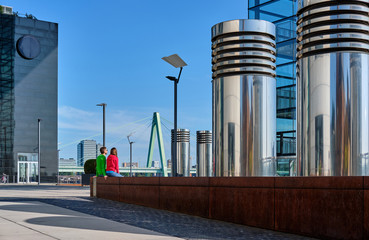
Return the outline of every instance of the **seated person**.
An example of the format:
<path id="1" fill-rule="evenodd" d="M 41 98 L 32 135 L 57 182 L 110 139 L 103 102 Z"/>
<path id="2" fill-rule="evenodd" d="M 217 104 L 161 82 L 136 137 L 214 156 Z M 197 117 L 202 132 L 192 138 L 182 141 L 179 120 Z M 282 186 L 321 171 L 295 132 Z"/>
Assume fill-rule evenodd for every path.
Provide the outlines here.
<path id="1" fill-rule="evenodd" d="M 107 167 L 106 160 L 106 156 L 107 152 L 108 152 L 106 147 L 102 147 L 101 146 L 100 151 L 101 154 L 97 157 L 96 162 L 96 176 L 99 177 L 105 177 L 103 178 L 107 179 L 106 168 Z"/>
<path id="2" fill-rule="evenodd" d="M 119 160 L 117 156 L 117 149 L 114 147 L 113 147 L 110 152 L 110 154 L 107 159 L 107 165 L 106 172 L 107 176 L 112 177 L 123 177 L 123 176 L 119 174 Z"/>

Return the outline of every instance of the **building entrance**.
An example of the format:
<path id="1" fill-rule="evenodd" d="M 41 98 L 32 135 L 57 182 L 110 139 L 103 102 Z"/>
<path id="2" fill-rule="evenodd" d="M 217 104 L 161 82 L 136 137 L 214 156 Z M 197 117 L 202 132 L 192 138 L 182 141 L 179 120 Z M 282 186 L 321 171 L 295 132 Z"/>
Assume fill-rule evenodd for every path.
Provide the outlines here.
<path id="1" fill-rule="evenodd" d="M 20 183 L 34 183 L 38 181 L 38 158 L 37 154 L 33 153 L 19 153 L 18 155 L 17 182 Z"/>

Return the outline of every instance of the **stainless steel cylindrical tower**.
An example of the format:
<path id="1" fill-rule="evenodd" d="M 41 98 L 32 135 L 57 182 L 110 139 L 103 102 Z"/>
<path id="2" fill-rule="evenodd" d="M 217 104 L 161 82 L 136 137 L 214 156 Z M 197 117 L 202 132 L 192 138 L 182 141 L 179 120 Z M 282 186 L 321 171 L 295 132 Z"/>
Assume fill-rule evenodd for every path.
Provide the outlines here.
<path id="1" fill-rule="evenodd" d="M 215 164 L 215 176 L 262 176 L 275 175 L 276 167 L 275 157 L 276 153 L 276 71 L 275 25 L 269 22 L 261 20 L 234 20 L 220 23 L 212 26 L 213 102 L 213 152 Z"/>
<path id="2" fill-rule="evenodd" d="M 368 175 L 369 125 L 369 29 L 369 0 L 352 0 L 348 1 L 330 0 L 305 0 L 299 2 L 297 35 L 298 49 L 297 82 L 298 95 L 297 112 L 297 171 L 299 176 L 353 176 Z"/>
<path id="3" fill-rule="evenodd" d="M 212 175 L 213 166 L 212 161 L 212 132 L 210 131 L 197 131 L 197 166 L 196 164 L 197 170 L 197 176 L 200 177 L 211 177 Z"/>
<path id="4" fill-rule="evenodd" d="M 174 138 L 174 129 L 172 129 L 171 132 L 171 146 L 172 150 L 171 153 L 173 154 L 173 149 L 177 144 L 177 176 L 182 176 L 186 177 L 190 176 L 190 170 L 191 166 L 190 159 L 190 131 L 187 129 L 177 129 L 177 142 L 175 145 Z M 174 169 L 173 168 L 173 163 L 172 166 L 172 176 L 174 176 L 173 173 Z M 171 159 L 174 159 L 174 157 L 172 154 Z"/>

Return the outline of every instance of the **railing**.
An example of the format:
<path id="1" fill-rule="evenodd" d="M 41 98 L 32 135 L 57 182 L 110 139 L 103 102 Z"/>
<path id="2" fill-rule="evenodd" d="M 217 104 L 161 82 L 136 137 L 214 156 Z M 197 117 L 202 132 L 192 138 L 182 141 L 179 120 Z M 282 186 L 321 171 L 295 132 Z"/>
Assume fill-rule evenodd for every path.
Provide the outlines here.
<path id="1" fill-rule="evenodd" d="M 296 131 L 294 130 L 290 131 L 285 131 L 277 132 L 277 156 L 292 156 L 296 154 Z"/>
<path id="2" fill-rule="evenodd" d="M 58 176 L 58 184 L 81 184 L 81 176 L 79 175 L 75 176 L 71 175 L 67 176 L 69 175 L 61 175 L 63 176 Z"/>
<path id="3" fill-rule="evenodd" d="M 363 167 L 362 168 L 362 175 L 365 176 L 369 176 L 369 153 L 364 153 L 366 154 L 362 154 L 358 157 L 360 157 L 360 161 L 358 162 L 361 162 Z"/>
<path id="4" fill-rule="evenodd" d="M 277 157 L 271 157 L 262 159 L 262 161 L 277 161 L 277 176 L 296 176 L 296 156 L 279 156 Z M 76 184 L 81 182 L 81 176 L 79 175 L 73 176 L 75 175 L 59 175 L 59 183 L 70 184 Z M 158 168 L 132 168 L 132 172 L 135 174 L 158 174 L 162 173 L 162 169 Z M 76 173 L 83 174 L 84 172 L 83 167 L 65 167 L 59 169 L 59 173 Z M 127 168 L 120 168 L 120 173 L 122 174 L 129 173 L 129 167 Z M 196 169 L 191 167 L 190 174 L 196 174 Z M 368 162 L 368 154 L 366 154 L 366 158 Z M 365 171 L 369 172 L 369 169 L 365 170 Z M 167 170 L 170 172 L 170 169 Z"/>
<path id="5" fill-rule="evenodd" d="M 132 168 L 132 173 L 135 174 L 159 174 L 163 172 L 161 168 Z M 77 173 L 82 174 L 84 173 L 84 168 L 82 167 L 59 167 L 59 174 Z M 128 167 L 120 167 L 119 170 L 121 174 L 129 173 L 130 172 L 130 168 Z M 191 174 L 195 174 L 196 173 L 196 169 L 195 168 L 191 168 L 190 171 Z M 169 172 L 172 170 L 169 168 L 167 168 L 167 171 Z M 61 174 L 60 178 L 62 176 Z"/>
<path id="6" fill-rule="evenodd" d="M 295 176 L 297 175 L 296 168 L 296 156 L 279 156 L 275 159 L 277 159 L 277 172 L 278 176 Z"/>
<path id="7" fill-rule="evenodd" d="M 296 176 L 296 156 L 280 156 L 276 157 L 269 157 L 260 159 L 260 161 L 266 164 L 268 164 L 271 162 L 275 161 L 276 163 L 277 170 L 276 171 L 276 176 Z"/>

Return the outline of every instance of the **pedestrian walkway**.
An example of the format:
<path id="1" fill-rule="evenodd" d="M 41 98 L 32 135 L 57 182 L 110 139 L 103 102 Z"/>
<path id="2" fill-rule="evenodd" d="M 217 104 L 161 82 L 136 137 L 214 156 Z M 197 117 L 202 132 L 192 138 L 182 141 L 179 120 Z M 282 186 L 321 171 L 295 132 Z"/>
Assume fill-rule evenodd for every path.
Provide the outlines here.
<path id="1" fill-rule="evenodd" d="M 18 239 L 80 239 L 135 239 L 139 240 L 150 239 L 180 239 L 171 236 L 167 236 L 163 234 L 98 217 L 89 215 L 43 203 L 38 201 L 12 202 L 0 201 L 0 239 L 3 240 L 7 239 L 11 240 Z"/>
<path id="2" fill-rule="evenodd" d="M 212 220 L 145 207 L 89 197 L 89 188 L 83 187 L 70 187 L 50 185 L 0 185 L 0 239 L 77 239 L 127 239 L 131 240 L 152 239 L 238 239 L 309 239 L 304 237 L 244 226 L 235 224 Z"/>

